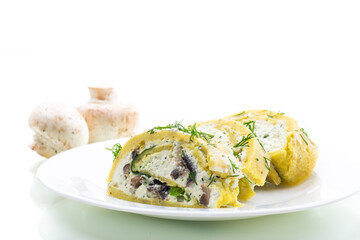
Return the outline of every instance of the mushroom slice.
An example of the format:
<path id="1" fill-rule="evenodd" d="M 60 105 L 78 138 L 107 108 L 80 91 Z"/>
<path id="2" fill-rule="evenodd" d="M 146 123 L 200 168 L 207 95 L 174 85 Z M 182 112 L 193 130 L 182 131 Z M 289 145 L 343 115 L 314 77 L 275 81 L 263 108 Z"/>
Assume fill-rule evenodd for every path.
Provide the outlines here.
<path id="1" fill-rule="evenodd" d="M 138 202 L 157 205 L 185 207 L 217 208 L 220 207 L 238 207 L 242 206 L 237 197 L 239 193 L 239 188 L 238 183 L 241 177 L 229 177 L 232 173 L 232 167 L 230 160 L 235 163 L 237 161 L 234 155 L 230 152 L 223 152 L 213 146 L 207 144 L 203 139 L 196 137 L 190 138 L 190 134 L 176 129 L 163 129 L 143 133 L 133 137 L 124 145 L 114 162 L 108 178 L 108 191 L 109 195 L 122 199 Z M 238 167 L 236 174 L 243 177 L 243 174 Z M 123 170 L 128 168 L 130 169 L 129 175 Z M 137 180 L 142 178 L 141 185 Z"/>

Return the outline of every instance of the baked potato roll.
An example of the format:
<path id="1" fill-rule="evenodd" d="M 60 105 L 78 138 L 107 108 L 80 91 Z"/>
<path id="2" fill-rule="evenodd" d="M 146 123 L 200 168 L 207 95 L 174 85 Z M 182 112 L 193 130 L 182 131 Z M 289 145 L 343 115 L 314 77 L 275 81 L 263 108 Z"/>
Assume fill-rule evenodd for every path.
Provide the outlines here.
<path id="1" fill-rule="evenodd" d="M 157 127 L 133 137 L 125 144 L 116 157 L 108 178 L 108 194 L 117 198 L 148 204 L 179 207 L 207 208 L 236 207 L 242 206 L 237 197 L 239 193 L 239 181 L 244 175 L 241 170 L 241 162 L 235 157 L 231 151 L 226 151 L 226 147 L 220 147 L 223 151 L 213 146 L 208 142 L 212 135 L 197 131 L 195 124 L 190 128 L 185 128 L 178 124 L 162 127 Z"/>
<path id="2" fill-rule="evenodd" d="M 269 171 L 269 166 L 270 162 L 268 161 L 269 157 L 263 149 L 251 131 L 247 127 L 240 123 L 229 119 L 219 119 L 200 123 L 197 125 L 197 129 L 208 133 L 214 136 L 209 142 L 216 147 L 220 143 L 222 147 L 224 146 L 228 148 L 228 150 L 232 151 L 234 156 L 237 157 L 242 164 L 241 170 L 245 175 L 239 182 L 239 186 L 240 190 L 239 197 L 240 200 L 247 200 L 255 195 L 254 188 L 255 185 L 259 186 L 263 186 Z"/>
<path id="3" fill-rule="evenodd" d="M 256 135 L 263 147 L 269 154 L 272 163 L 280 177 L 283 184 L 288 185 L 294 185 L 302 182 L 307 179 L 314 169 L 318 155 L 316 146 L 308 136 L 304 129 L 299 127 L 297 122 L 293 118 L 286 116 L 282 113 L 278 113 L 266 110 L 250 110 L 234 114 L 226 118 L 238 121 L 246 125 Z"/>

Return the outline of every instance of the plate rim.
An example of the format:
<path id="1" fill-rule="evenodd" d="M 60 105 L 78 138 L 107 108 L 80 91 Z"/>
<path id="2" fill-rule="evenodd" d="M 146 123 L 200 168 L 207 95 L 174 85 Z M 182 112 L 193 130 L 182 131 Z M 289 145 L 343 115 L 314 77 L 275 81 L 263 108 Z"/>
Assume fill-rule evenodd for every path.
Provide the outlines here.
<path id="1" fill-rule="evenodd" d="M 38 168 L 36 172 L 36 178 L 45 188 L 62 197 L 89 205 L 112 210 L 132 213 L 149 216 L 153 216 L 161 218 L 184 220 L 229 220 L 247 218 L 281 214 L 301 211 L 334 203 L 350 197 L 360 192 L 360 184 L 358 188 L 354 187 L 353 191 L 349 191 L 333 198 L 292 206 L 282 207 L 278 207 L 267 209 L 245 209 L 241 212 L 241 208 L 231 211 L 227 208 L 220 209 L 212 208 L 203 209 L 159 206 L 152 205 L 127 201 L 115 198 L 120 204 L 117 204 L 94 199 L 87 198 L 79 195 L 75 195 L 52 187 L 51 184 L 47 184 L 46 178 L 44 176 L 43 172 L 47 165 L 51 164 L 51 162 L 56 161 L 64 152 L 62 152 L 49 159 L 46 159 Z M 75 149 L 78 150 L 84 147 L 89 147 L 89 145 L 83 146 L 66 151 L 67 154 Z M 134 204 L 134 206 L 129 206 L 121 205 L 122 201 Z M 97 144 L 104 144 L 107 142 L 112 142 L 116 140 L 112 140 L 96 143 L 93 146 Z M 105 193 L 106 197 L 113 198 Z M 189 215 L 189 211 L 195 214 Z M 140 204 L 142 207 L 136 206 Z"/>

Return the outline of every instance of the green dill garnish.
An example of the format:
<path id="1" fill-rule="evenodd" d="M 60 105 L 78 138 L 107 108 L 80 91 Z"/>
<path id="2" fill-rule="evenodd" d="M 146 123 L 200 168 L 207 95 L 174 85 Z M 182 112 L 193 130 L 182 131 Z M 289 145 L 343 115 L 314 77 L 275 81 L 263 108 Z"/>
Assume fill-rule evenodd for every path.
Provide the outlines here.
<path id="1" fill-rule="evenodd" d="M 183 149 L 181 153 L 181 158 L 185 159 L 183 158 L 185 158 L 185 153 Z"/>
<path id="2" fill-rule="evenodd" d="M 263 145 L 257 137 L 257 139 L 260 145 L 264 151 L 265 153 L 266 151 Z"/>
<path id="3" fill-rule="evenodd" d="M 307 146 L 308 144 L 308 143 L 303 136 L 303 135 L 300 134 L 301 137 L 306 144 Z"/>
<path id="4" fill-rule="evenodd" d="M 234 147 L 249 147 L 248 144 L 249 140 L 255 137 L 253 133 L 250 133 L 246 136 L 242 136 L 242 140 L 240 142 L 233 146 Z"/>
<path id="5" fill-rule="evenodd" d="M 304 129 L 304 128 L 299 129 L 301 130 L 304 135 L 308 138 L 308 134 L 307 133 Z"/>
<path id="6" fill-rule="evenodd" d="M 214 183 L 215 177 L 215 176 L 212 172 L 209 178 L 210 181 L 208 185 L 206 186 L 209 187 L 210 186 L 213 181 Z"/>
<path id="7" fill-rule="evenodd" d="M 240 169 L 234 164 L 234 161 L 233 163 L 229 157 L 229 161 L 230 161 L 233 173 L 235 173 L 235 169 L 236 170 Z"/>
<path id="8" fill-rule="evenodd" d="M 192 142 L 193 138 L 196 137 L 200 137 L 204 139 L 208 142 L 210 142 L 210 141 L 214 136 L 214 135 L 202 132 L 203 131 L 198 131 L 196 128 L 196 123 L 194 123 L 192 127 L 190 129 L 190 142 Z"/>
<path id="9" fill-rule="evenodd" d="M 254 184 L 253 183 L 245 174 L 244 177 L 250 184 Z"/>
<path id="10" fill-rule="evenodd" d="M 122 147 L 120 143 L 116 143 L 112 148 L 105 148 L 108 150 L 112 151 L 113 157 L 113 161 L 115 160 L 119 152 L 121 151 Z"/>
<path id="11" fill-rule="evenodd" d="M 244 111 L 241 112 L 235 115 L 236 116 L 240 116 L 244 114 L 246 112 Z"/>
<path id="12" fill-rule="evenodd" d="M 270 163 L 271 161 L 269 158 L 265 157 L 264 156 L 265 164 L 266 168 L 270 171 L 269 161 Z"/>
<path id="13" fill-rule="evenodd" d="M 307 138 L 309 139 L 308 136 L 307 132 L 302 128 L 300 129 L 301 131 L 306 137 Z M 300 134 L 300 135 L 305 143 L 306 143 L 307 146 L 308 144 L 308 143 L 303 136 L 303 135 Z"/>
<path id="14" fill-rule="evenodd" d="M 196 171 L 192 172 L 191 173 L 190 171 L 189 176 L 193 181 L 196 185 L 198 185 L 196 181 Z"/>
<path id="15" fill-rule="evenodd" d="M 203 144 L 202 144 L 198 146 L 199 151 L 202 147 L 203 145 Z"/>
<path id="16" fill-rule="evenodd" d="M 250 122 L 246 122 L 242 124 L 249 128 L 250 131 L 254 133 L 255 125 L 255 121 L 248 121 Z"/>
<path id="17" fill-rule="evenodd" d="M 232 148 L 231 148 L 233 152 L 233 155 L 238 158 L 240 159 L 240 157 L 238 153 L 236 153 L 236 151 Z"/>
<path id="18" fill-rule="evenodd" d="M 260 159 L 256 158 L 257 161 L 260 161 L 258 160 Z"/>
<path id="19" fill-rule="evenodd" d="M 189 133 L 187 128 L 186 128 L 181 124 L 181 120 L 180 122 L 175 121 L 175 123 L 173 124 L 169 124 L 165 126 L 158 126 L 154 127 L 147 132 L 151 134 L 155 133 L 155 130 L 172 129 L 173 128 L 179 129 L 177 130 L 182 131 L 188 133 Z"/>
<path id="20" fill-rule="evenodd" d="M 155 133 L 155 129 L 156 130 L 173 129 L 174 128 L 185 133 L 190 134 L 190 137 L 189 142 L 192 142 L 195 137 L 200 138 L 198 137 L 205 139 L 208 143 L 214 136 L 215 135 L 205 133 L 197 130 L 196 127 L 196 123 L 192 125 L 191 125 L 187 128 L 182 125 L 181 122 L 174 121 L 176 122 L 173 124 L 169 124 L 165 126 L 157 126 L 149 130 L 148 133 L 153 134 Z"/>
<path id="21" fill-rule="evenodd" d="M 266 115 L 270 118 L 272 118 L 278 115 L 284 115 L 285 113 L 278 111 L 280 112 L 275 113 L 277 114 L 271 115 Z"/>
<path id="22" fill-rule="evenodd" d="M 257 137 L 257 136 L 254 131 L 255 129 L 255 123 L 254 121 L 250 121 L 243 124 L 245 125 L 245 126 L 249 128 L 249 129 L 256 138 L 258 142 L 264 151 L 266 152 L 266 151 L 263 145 Z"/>
<path id="23" fill-rule="evenodd" d="M 217 145 L 215 144 L 208 143 L 207 145 L 214 146 L 212 147 L 217 147 Z"/>
<path id="24" fill-rule="evenodd" d="M 229 177 L 238 177 L 240 175 L 228 175 L 230 176 L 226 176 Z"/>

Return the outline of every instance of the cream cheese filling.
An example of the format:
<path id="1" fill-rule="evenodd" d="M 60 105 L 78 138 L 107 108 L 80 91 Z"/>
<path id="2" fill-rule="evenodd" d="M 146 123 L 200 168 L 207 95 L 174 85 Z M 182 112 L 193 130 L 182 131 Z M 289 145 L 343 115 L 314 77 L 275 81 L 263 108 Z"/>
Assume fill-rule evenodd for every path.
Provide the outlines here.
<path id="1" fill-rule="evenodd" d="M 255 122 L 255 126 L 254 131 L 259 140 L 263 145 L 265 149 L 267 152 L 271 152 L 276 151 L 281 149 L 286 145 L 287 141 L 287 135 L 286 124 L 283 120 L 278 120 L 275 124 L 271 121 L 262 120 L 258 120 Z"/>
<path id="2" fill-rule="evenodd" d="M 147 189 L 149 183 L 158 176 L 168 179 L 176 183 L 177 187 L 185 188 L 185 193 L 190 195 L 190 201 L 183 201 L 183 204 L 190 206 L 199 203 L 200 199 L 204 193 L 202 187 L 207 186 L 211 189 L 208 207 L 216 207 L 219 200 L 220 194 L 219 190 L 212 184 L 208 185 L 210 181 L 210 177 L 207 171 L 203 170 L 196 161 L 192 161 L 193 166 L 196 170 L 196 175 L 195 179 L 196 183 L 192 183 L 186 187 L 186 182 L 187 184 L 189 174 L 187 173 L 181 176 L 176 180 L 171 177 L 171 173 L 177 165 L 177 157 L 179 156 L 179 152 L 183 151 L 190 159 L 194 159 L 194 157 L 191 150 L 183 148 L 181 151 L 181 143 L 175 141 L 173 150 L 165 150 L 152 154 L 147 157 L 144 165 L 143 165 L 141 170 L 147 170 L 152 177 L 148 178 L 144 177 L 145 179 L 141 185 L 135 190 L 129 181 L 136 175 L 131 172 L 127 178 L 123 172 L 123 169 L 126 164 L 130 164 L 132 160 L 132 154 L 128 153 L 119 163 L 111 180 L 110 185 L 117 188 L 127 194 L 142 199 L 152 198 Z M 178 198 L 169 194 L 162 200 L 172 202 L 178 202 Z M 155 145 L 159 146 L 159 142 L 154 142 L 150 143 L 147 143 L 144 149 Z M 140 153 L 143 149 L 139 151 Z"/>

